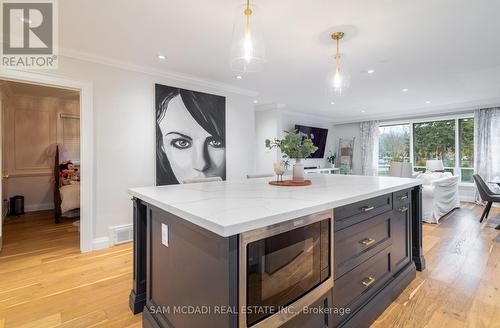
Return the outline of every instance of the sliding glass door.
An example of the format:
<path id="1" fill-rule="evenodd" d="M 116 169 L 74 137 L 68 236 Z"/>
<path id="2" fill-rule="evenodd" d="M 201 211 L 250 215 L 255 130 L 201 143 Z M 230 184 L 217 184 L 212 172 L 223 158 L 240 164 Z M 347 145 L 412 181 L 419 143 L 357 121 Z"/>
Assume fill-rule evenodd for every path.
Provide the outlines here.
<path id="1" fill-rule="evenodd" d="M 460 148 L 459 157 L 459 166 L 461 178 L 461 182 L 469 183 L 473 183 L 474 163 L 474 120 L 475 119 L 471 118 L 458 119 L 459 150 Z"/>

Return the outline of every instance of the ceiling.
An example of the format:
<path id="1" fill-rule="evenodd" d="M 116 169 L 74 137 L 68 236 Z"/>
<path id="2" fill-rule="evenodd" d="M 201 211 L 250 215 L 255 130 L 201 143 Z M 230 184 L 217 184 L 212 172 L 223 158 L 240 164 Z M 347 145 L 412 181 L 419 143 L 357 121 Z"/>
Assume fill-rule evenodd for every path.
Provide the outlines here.
<path id="1" fill-rule="evenodd" d="M 229 67 L 229 51 L 234 21 L 243 0 L 150 0 L 134 1 L 112 0 L 59 1 L 61 48 L 166 71 L 177 72 L 256 91 L 259 104 L 279 104 L 287 110 L 322 116 L 337 121 L 349 121 L 435 113 L 500 103 L 500 21 L 498 17 L 500 1 L 482 0 L 421 0 L 417 1 L 383 0 L 376 1 L 364 0 L 254 0 L 261 23 L 259 27 L 265 42 L 268 62 L 262 72 L 244 75 L 239 81 Z M 346 96 L 335 100 L 335 105 L 331 105 L 326 93 L 326 73 L 333 63 L 334 46 L 328 35 L 338 29 L 346 32 L 345 42 L 341 45 L 341 52 L 345 54 L 351 77 L 351 85 Z M 166 55 L 167 59 L 160 61 L 157 57 L 160 53 Z M 369 69 L 375 70 L 374 74 L 366 74 Z"/>

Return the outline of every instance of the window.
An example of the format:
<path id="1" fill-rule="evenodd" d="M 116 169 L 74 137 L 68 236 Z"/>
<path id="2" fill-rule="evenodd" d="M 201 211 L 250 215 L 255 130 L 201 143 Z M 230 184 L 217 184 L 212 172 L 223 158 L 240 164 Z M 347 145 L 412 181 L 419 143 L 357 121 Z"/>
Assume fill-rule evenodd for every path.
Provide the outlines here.
<path id="1" fill-rule="evenodd" d="M 402 125 L 397 125 L 381 126 L 379 129 L 379 175 L 388 175 L 390 163 L 393 161 L 404 162 L 410 162 L 410 127 L 407 123 Z"/>
<path id="2" fill-rule="evenodd" d="M 445 167 L 445 170 L 453 173 L 455 165 L 455 120 L 448 120 L 444 121 L 436 121 L 417 123 L 413 123 L 414 157 L 414 166 L 417 171 L 425 171 L 426 161 L 429 159 L 441 159 Z"/>
<path id="3" fill-rule="evenodd" d="M 471 183 L 473 182 L 474 160 L 474 120 L 471 118 L 466 118 L 464 119 L 459 119 L 458 121 L 459 129 L 458 134 L 459 132 L 460 165 L 461 181 Z"/>
<path id="4" fill-rule="evenodd" d="M 447 171 L 460 176 L 461 183 L 473 183 L 474 161 L 474 118 L 465 117 L 451 119 L 428 121 L 411 121 L 407 123 L 380 126 L 379 149 L 379 175 L 388 175 L 390 163 L 394 161 L 403 162 L 412 162 L 415 171 L 424 172 L 427 159 L 441 159 Z"/>
<path id="5" fill-rule="evenodd" d="M 66 114 L 60 114 L 61 130 L 62 134 L 60 143 L 61 142 L 63 146 L 62 152 L 60 156 L 61 160 L 70 160 L 77 164 L 79 163 L 80 159 L 80 120 L 78 115 Z"/>

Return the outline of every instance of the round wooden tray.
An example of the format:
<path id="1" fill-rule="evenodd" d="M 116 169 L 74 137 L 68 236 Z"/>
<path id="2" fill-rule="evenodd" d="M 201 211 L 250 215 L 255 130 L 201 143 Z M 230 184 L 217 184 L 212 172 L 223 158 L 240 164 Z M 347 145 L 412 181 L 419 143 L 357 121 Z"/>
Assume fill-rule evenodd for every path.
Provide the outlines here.
<path id="1" fill-rule="evenodd" d="M 292 180 L 285 180 L 283 181 L 269 181 L 270 186 L 271 185 L 280 186 L 287 186 L 291 187 L 298 186 L 306 186 L 311 185 L 311 180 L 305 180 L 302 182 L 295 182 Z"/>

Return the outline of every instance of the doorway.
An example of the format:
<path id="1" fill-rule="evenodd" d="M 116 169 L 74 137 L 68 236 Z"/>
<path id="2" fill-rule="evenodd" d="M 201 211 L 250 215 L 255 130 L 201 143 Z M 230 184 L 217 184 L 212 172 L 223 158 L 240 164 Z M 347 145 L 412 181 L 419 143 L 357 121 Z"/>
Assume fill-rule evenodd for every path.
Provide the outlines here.
<path id="1" fill-rule="evenodd" d="M 24 240 L 37 236 L 37 229 L 51 228 L 52 224 L 62 223 L 73 225 L 74 229 L 62 229 L 61 234 L 68 230 L 74 244 L 79 245 L 80 187 L 80 91 L 6 80 L 0 80 L 0 99 L 2 115 L 1 125 L 2 135 L 2 207 L 2 242 L 13 241 L 19 239 Z M 61 237 L 56 234 L 50 236 L 57 239 Z"/>
<path id="2" fill-rule="evenodd" d="M 0 80 L 4 83 L 23 83 L 32 88 L 38 87 L 53 88 L 65 91 L 67 96 L 71 98 L 70 94 L 77 94 L 76 98 L 78 99 L 80 112 L 79 122 L 80 136 L 80 198 L 80 225 L 78 234 L 80 241 L 79 249 L 83 252 L 87 252 L 93 250 L 93 206 L 94 202 L 93 181 L 93 131 L 92 90 L 92 85 L 87 82 L 70 80 L 48 75 L 17 71 L 8 71 L 2 70 L 0 73 Z M 59 133 L 65 128 L 60 125 L 66 125 L 66 127 L 75 127 L 75 123 L 76 115 L 59 115 Z M 0 172 L 2 172 L 2 189 L 0 189 L 1 194 L 5 187 L 8 194 L 9 188 L 4 186 L 11 177 L 3 168 L 7 165 L 2 165 L 9 156 L 3 157 L 0 163 Z M 63 142 L 66 137 L 66 145 L 71 138 L 71 136 L 56 133 L 55 139 Z M 0 206 L 3 213 L 7 208 L 7 204 L 2 202 Z M 37 209 L 32 206 L 24 208 L 30 210 Z M 61 162 L 66 155 L 62 154 Z M 0 235 L 0 239 L 4 239 L 4 236 Z M 2 137 L 1 144 L 5 143 Z M 3 196 L 2 199 L 7 198 Z"/>

